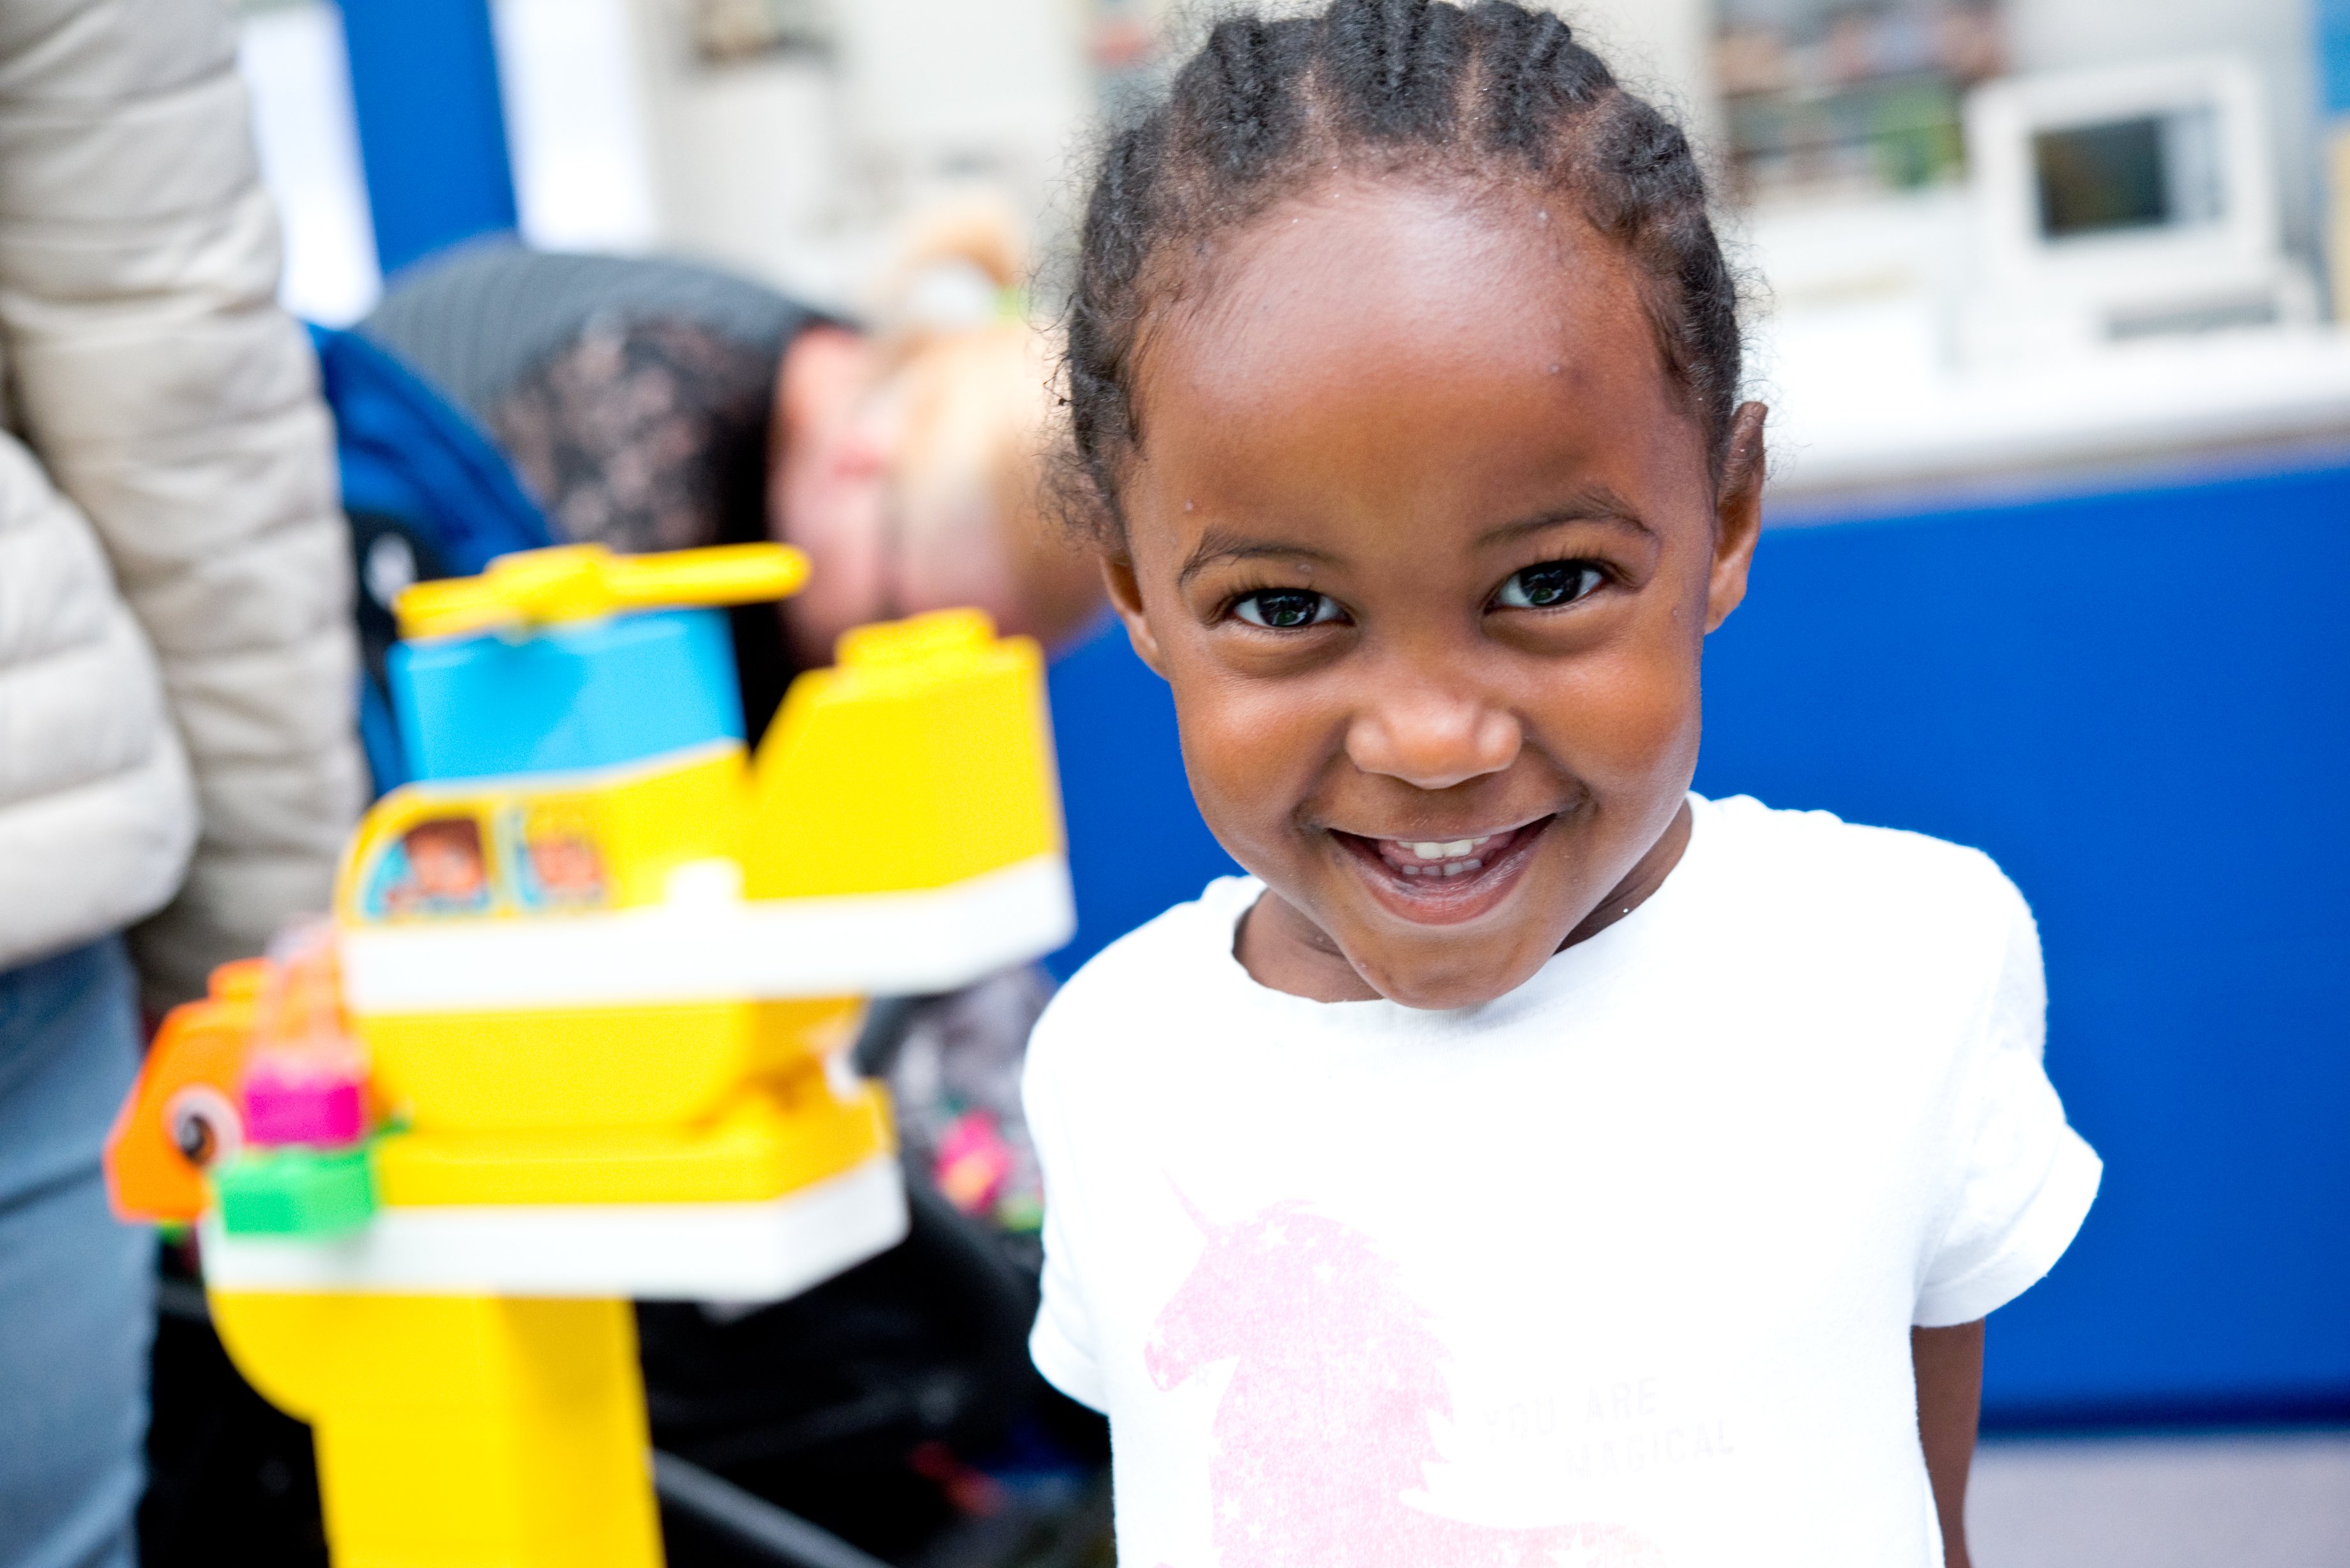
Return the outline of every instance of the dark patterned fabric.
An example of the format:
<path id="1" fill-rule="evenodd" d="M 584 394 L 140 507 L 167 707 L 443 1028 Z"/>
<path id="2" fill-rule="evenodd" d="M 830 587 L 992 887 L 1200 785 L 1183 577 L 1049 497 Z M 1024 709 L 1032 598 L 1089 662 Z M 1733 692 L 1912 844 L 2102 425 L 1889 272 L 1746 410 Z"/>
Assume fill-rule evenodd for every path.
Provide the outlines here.
<path id="1" fill-rule="evenodd" d="M 777 358 L 774 349 L 743 344 L 691 320 L 593 317 L 577 339 L 524 375 L 491 409 L 492 432 L 563 536 L 574 542 L 598 541 L 623 552 L 674 550 L 764 535 L 764 479 Z"/>
<path id="2" fill-rule="evenodd" d="M 771 289 L 709 266 L 667 259 L 552 254 L 532 251 L 507 238 L 467 244 L 403 271 L 358 331 L 399 358 L 487 428 L 495 405 L 526 376 L 577 341 L 595 322 L 664 320 L 693 323 L 725 341 L 763 349 L 773 363 L 788 341 L 814 318 L 809 311 Z"/>

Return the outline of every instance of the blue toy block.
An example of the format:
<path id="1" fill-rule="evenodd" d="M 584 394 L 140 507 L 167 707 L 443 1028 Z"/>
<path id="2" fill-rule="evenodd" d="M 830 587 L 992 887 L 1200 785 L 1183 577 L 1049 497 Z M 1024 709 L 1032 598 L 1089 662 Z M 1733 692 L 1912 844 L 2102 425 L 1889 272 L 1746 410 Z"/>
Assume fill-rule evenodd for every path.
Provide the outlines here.
<path id="1" fill-rule="evenodd" d="M 592 768 L 629 763 L 715 741 L 743 739 L 744 732 L 728 625 L 722 611 L 688 608 L 541 628 L 526 639 L 512 640 L 496 634 L 398 644 L 390 652 L 390 673 L 403 744 L 416 779 L 448 780 Z"/>

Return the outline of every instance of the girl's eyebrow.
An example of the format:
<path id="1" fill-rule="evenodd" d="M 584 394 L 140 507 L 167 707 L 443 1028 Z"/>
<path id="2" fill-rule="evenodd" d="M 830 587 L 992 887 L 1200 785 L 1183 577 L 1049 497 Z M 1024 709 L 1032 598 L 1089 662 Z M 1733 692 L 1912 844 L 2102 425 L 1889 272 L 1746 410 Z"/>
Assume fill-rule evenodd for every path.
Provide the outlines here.
<path id="1" fill-rule="evenodd" d="M 1252 539 L 1211 527 L 1178 572 L 1179 587 L 1210 566 L 1234 561 L 1267 558 L 1305 559 L 1321 564 L 1331 564 L 1337 558 L 1327 551 L 1274 540 Z"/>
<path id="2" fill-rule="evenodd" d="M 1580 522 L 1614 523 L 1654 537 L 1654 533 L 1629 504 L 1604 485 L 1579 492 L 1562 504 L 1536 514 L 1491 528 L 1478 537 L 1477 547 L 1482 549 L 1506 544 L 1555 526 Z"/>
<path id="3" fill-rule="evenodd" d="M 1492 528 L 1478 537 L 1475 547 L 1484 549 L 1555 526 L 1580 522 L 1616 523 L 1653 537 L 1653 532 L 1627 503 L 1604 485 L 1578 492 L 1561 504 L 1536 514 Z M 1211 526 L 1202 537 L 1178 572 L 1179 587 L 1211 566 L 1244 560 L 1272 558 L 1302 559 L 1326 565 L 1336 563 L 1339 557 L 1326 550 L 1277 540 L 1253 538 Z"/>

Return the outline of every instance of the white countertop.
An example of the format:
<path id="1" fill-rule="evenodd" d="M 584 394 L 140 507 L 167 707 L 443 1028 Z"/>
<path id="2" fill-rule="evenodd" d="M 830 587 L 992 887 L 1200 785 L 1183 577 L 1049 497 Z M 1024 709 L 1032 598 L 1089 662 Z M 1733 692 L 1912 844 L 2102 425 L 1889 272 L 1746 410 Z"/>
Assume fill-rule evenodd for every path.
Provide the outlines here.
<path id="1" fill-rule="evenodd" d="M 1918 352 L 1920 326 L 1888 309 L 1855 312 L 1835 324 L 1786 324 L 1762 367 L 1760 393 L 1772 402 L 1773 495 L 1792 498 L 2120 463 L 2350 434 L 2350 334 L 2330 327 L 2247 329 L 2128 342 L 2029 365 L 1968 373 L 1940 369 Z"/>

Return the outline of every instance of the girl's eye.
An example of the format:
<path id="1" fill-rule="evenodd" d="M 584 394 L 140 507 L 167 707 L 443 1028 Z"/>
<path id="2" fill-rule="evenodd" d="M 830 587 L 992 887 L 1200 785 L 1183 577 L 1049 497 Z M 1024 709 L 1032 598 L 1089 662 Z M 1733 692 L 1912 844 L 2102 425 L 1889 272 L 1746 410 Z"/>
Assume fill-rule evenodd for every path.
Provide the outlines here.
<path id="1" fill-rule="evenodd" d="M 1303 589 L 1266 589 L 1247 594 L 1234 602 L 1232 612 L 1248 624 L 1277 629 L 1299 628 L 1341 619 L 1339 606 L 1327 595 Z"/>
<path id="2" fill-rule="evenodd" d="M 1555 561 L 1537 565 L 1517 571 L 1503 584 L 1494 599 L 1499 607 L 1525 608 L 1555 607 L 1576 602 L 1599 587 L 1605 580 L 1605 573 L 1594 564 L 1584 561 Z"/>

